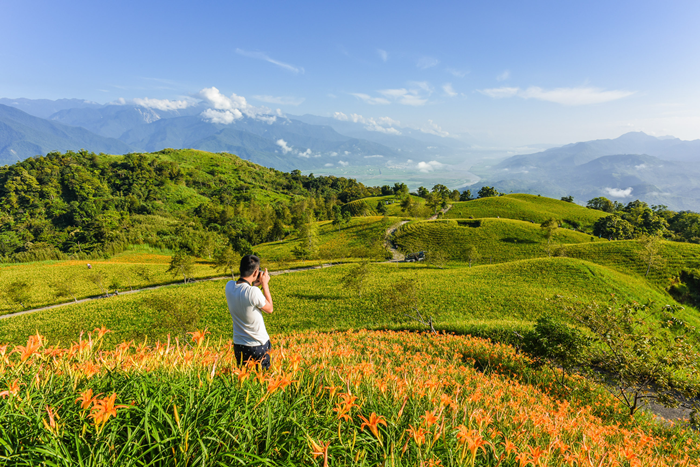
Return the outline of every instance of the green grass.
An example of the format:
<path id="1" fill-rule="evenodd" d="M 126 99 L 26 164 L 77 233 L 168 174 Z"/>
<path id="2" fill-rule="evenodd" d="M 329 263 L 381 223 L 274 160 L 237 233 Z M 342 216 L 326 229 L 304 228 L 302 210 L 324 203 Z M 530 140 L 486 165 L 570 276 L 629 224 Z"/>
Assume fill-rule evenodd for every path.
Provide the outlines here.
<path id="1" fill-rule="evenodd" d="M 382 303 L 387 290 L 400 280 L 412 280 L 420 287 L 420 306 L 425 314 L 433 316 L 439 328 L 453 330 L 479 328 L 527 328 L 544 312 L 557 313 L 561 308 L 552 298 L 559 295 L 568 300 L 584 302 L 609 300 L 613 293 L 621 300 L 654 301 L 660 304 L 673 302 L 669 297 L 642 280 L 599 265 L 571 258 L 527 260 L 468 268 L 434 269 L 419 265 L 373 264 L 372 277 L 361 298 L 343 287 L 340 279 L 355 266 L 347 265 L 273 277 L 271 285 L 276 311 L 264 317 L 269 334 L 282 334 L 296 331 L 315 330 L 327 331 L 341 329 L 372 327 L 403 328 L 406 324 L 384 315 Z M 28 335 L 37 330 L 51 339 L 66 342 L 74 338 L 78 329 L 91 329 L 104 325 L 116 332 L 107 336 L 111 343 L 134 339 L 164 339 L 169 334 L 183 336 L 185 331 L 207 327 L 214 338 L 231 338 L 232 328 L 223 291 L 225 282 L 217 281 L 176 286 L 47 310 L 0 321 L 0 342 L 23 343 Z M 689 309 L 680 316 L 695 325 L 700 325 L 696 311 Z"/>
<path id="2" fill-rule="evenodd" d="M 609 214 L 599 211 L 586 208 L 576 204 L 550 198 L 526 194 L 511 194 L 498 197 L 483 198 L 465 202 L 454 202 L 452 208 L 444 216 L 451 219 L 475 217 L 480 218 L 498 217 L 528 221 L 533 221 L 538 224 L 552 217 L 571 225 L 570 221 L 574 221 L 584 230 L 591 231 L 596 220 Z"/>
<path id="3" fill-rule="evenodd" d="M 381 258 L 384 254 L 383 243 L 386 231 L 392 225 L 398 222 L 399 218 L 371 216 L 367 217 L 352 218 L 349 223 L 338 226 L 334 226 L 331 221 L 323 221 L 317 222 L 317 245 L 318 249 L 317 258 L 334 261 L 368 257 Z M 256 245 L 253 250 L 265 261 L 290 261 L 294 259 L 292 250 L 302 242 L 293 235 L 283 240 Z"/>
<path id="4" fill-rule="evenodd" d="M 395 234 L 395 243 L 406 250 L 416 251 L 421 250 L 442 249 L 454 258 L 464 260 L 466 249 L 471 246 L 476 247 L 481 257 L 480 263 L 501 262 L 544 256 L 546 243 L 544 232 L 538 224 L 518 220 L 485 218 L 476 220 L 450 220 L 418 221 L 403 225 Z M 553 242 L 566 244 L 595 242 L 600 240 L 584 233 L 563 228 L 555 232 Z"/>
<path id="5" fill-rule="evenodd" d="M 407 214 L 402 211 L 401 204 L 401 198 L 394 195 L 387 196 L 369 197 L 353 201 L 345 205 L 344 209 L 349 210 L 353 216 L 371 215 L 375 216 L 380 215 L 376 208 L 378 202 L 386 203 L 387 212 L 387 216 L 404 216 Z M 425 200 L 421 197 L 410 195 L 414 203 L 424 204 Z"/>

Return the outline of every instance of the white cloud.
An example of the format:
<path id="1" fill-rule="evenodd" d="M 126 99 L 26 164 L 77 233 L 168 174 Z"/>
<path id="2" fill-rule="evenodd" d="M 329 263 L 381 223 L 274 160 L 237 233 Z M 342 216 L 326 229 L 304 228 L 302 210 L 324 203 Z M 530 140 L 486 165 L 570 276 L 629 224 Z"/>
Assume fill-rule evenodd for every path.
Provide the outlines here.
<path id="1" fill-rule="evenodd" d="M 173 100 L 163 99 L 141 98 L 134 98 L 133 103 L 140 106 L 165 111 L 170 111 L 184 109 L 190 106 L 196 105 L 196 103 L 191 100 Z"/>
<path id="2" fill-rule="evenodd" d="M 384 98 L 378 97 L 372 97 L 366 94 L 360 93 L 351 93 L 351 95 L 352 95 L 359 98 L 367 103 L 374 105 L 379 104 L 390 104 L 390 101 Z"/>
<path id="3" fill-rule="evenodd" d="M 287 142 L 282 139 L 276 140 L 276 144 L 282 148 L 283 154 L 287 154 L 293 150 L 287 143 Z"/>
<path id="4" fill-rule="evenodd" d="M 440 62 L 439 60 L 431 57 L 424 56 L 417 60 L 416 65 L 419 68 L 424 70 L 435 66 L 439 64 Z"/>
<path id="5" fill-rule="evenodd" d="M 623 98 L 634 94 L 634 92 L 617 90 L 605 91 L 597 88 L 589 87 L 565 88 L 557 88 L 550 90 L 545 90 L 539 87 L 533 86 L 523 90 L 517 87 L 504 87 L 480 90 L 480 92 L 493 98 L 501 98 L 517 96 L 526 99 L 536 99 L 570 106 L 596 104 L 607 102 Z"/>
<path id="6" fill-rule="evenodd" d="M 259 101 L 273 104 L 282 105 L 288 105 L 297 106 L 301 104 L 305 101 L 305 98 L 285 97 L 279 97 L 267 95 L 255 95 L 251 97 Z"/>
<path id="7" fill-rule="evenodd" d="M 443 130 L 440 126 L 435 123 L 430 119 L 429 119 L 427 124 L 420 128 L 419 129 L 421 132 L 431 134 L 438 136 L 445 137 L 449 136 L 448 132 Z"/>
<path id="8" fill-rule="evenodd" d="M 416 167 L 420 172 L 427 173 L 440 168 L 444 166 L 445 165 L 437 161 L 424 162 L 422 161 L 416 165 Z"/>
<path id="9" fill-rule="evenodd" d="M 422 95 L 418 89 L 411 89 L 401 88 L 399 89 L 391 89 L 379 90 L 378 92 L 386 97 L 390 98 L 397 102 L 404 105 L 421 106 L 428 102 L 427 96 Z"/>
<path id="10" fill-rule="evenodd" d="M 333 117 L 334 119 L 342 121 L 348 121 L 348 116 L 342 112 L 334 112 Z"/>
<path id="11" fill-rule="evenodd" d="M 385 62 L 388 60 L 388 54 L 385 50 L 381 49 L 377 49 L 377 52 L 381 59 Z"/>
<path id="12" fill-rule="evenodd" d="M 604 190 L 608 195 L 612 197 L 623 198 L 630 197 L 634 188 L 630 187 L 626 189 L 606 188 Z"/>
<path id="13" fill-rule="evenodd" d="M 379 158 L 383 158 L 385 156 L 381 155 L 371 155 L 369 156 L 364 156 L 365 159 Z"/>
<path id="14" fill-rule="evenodd" d="M 250 105 L 243 96 L 239 96 L 234 93 L 229 96 L 224 95 L 215 87 L 201 89 L 194 97 L 203 101 L 207 105 L 212 107 L 217 110 L 209 109 L 205 110 L 201 115 L 204 119 L 210 120 L 214 123 L 230 124 L 235 120 L 245 116 L 266 122 L 270 124 L 276 121 L 276 116 L 271 114 L 270 110 L 266 108 L 260 108 Z M 276 112 L 281 115 L 281 112 Z"/>
<path id="15" fill-rule="evenodd" d="M 512 97 L 518 94 L 520 89 L 516 87 L 503 87 L 499 88 L 495 88 L 480 90 L 481 93 L 493 98 L 501 98 Z"/>
<path id="16" fill-rule="evenodd" d="M 456 77 L 462 78 L 471 72 L 467 71 L 464 71 L 451 68 L 447 68 L 446 71 Z"/>
<path id="17" fill-rule="evenodd" d="M 588 87 L 568 88 L 557 88 L 549 91 L 536 87 L 531 87 L 522 92 L 521 98 L 533 98 L 557 103 L 565 105 L 582 105 L 602 103 L 619 99 L 632 95 L 634 92 L 614 90 L 610 91 L 604 91 L 597 88 Z"/>
<path id="18" fill-rule="evenodd" d="M 331 163 L 328 163 L 324 164 L 324 167 L 331 167 L 335 164 Z"/>
<path id="19" fill-rule="evenodd" d="M 454 97 L 458 95 L 458 94 L 453 88 L 451 83 L 447 83 L 442 86 L 442 88 L 446 95 L 450 97 Z"/>
<path id="20" fill-rule="evenodd" d="M 236 53 L 240 55 L 265 61 L 271 63 L 294 73 L 304 73 L 304 67 L 299 67 L 289 64 L 273 59 L 264 53 L 260 52 L 251 52 L 236 48 Z"/>
<path id="21" fill-rule="evenodd" d="M 339 159 L 338 164 L 344 167 L 345 167 L 349 165 L 349 162 L 345 161 L 340 161 Z"/>
<path id="22" fill-rule="evenodd" d="M 500 81 L 504 81 L 510 78 L 510 71 L 508 70 L 506 70 L 504 71 L 496 77 L 496 80 L 500 82 Z"/>
<path id="23" fill-rule="evenodd" d="M 296 151 L 296 152 L 299 157 L 305 158 L 307 159 L 311 157 L 312 153 L 311 149 L 310 148 L 306 148 L 308 149 L 304 152 L 302 152 Z"/>
<path id="24" fill-rule="evenodd" d="M 398 129 L 393 127 L 400 126 L 400 122 L 389 117 L 370 118 L 366 118 L 361 115 L 352 113 L 349 117 L 345 114 L 341 112 L 335 112 L 332 117 L 341 121 L 347 121 L 351 120 L 355 123 L 361 123 L 365 125 L 365 130 L 374 131 L 390 134 L 400 135 L 401 133 Z"/>
<path id="25" fill-rule="evenodd" d="M 649 167 L 647 164 L 643 163 L 639 165 L 635 165 L 635 169 L 637 170 L 641 170 L 645 169 Z"/>
<path id="26" fill-rule="evenodd" d="M 234 120 L 242 118 L 243 114 L 238 109 L 228 110 L 220 110 L 208 109 L 200 114 L 204 119 L 216 124 L 223 124 L 227 125 L 232 123 Z"/>

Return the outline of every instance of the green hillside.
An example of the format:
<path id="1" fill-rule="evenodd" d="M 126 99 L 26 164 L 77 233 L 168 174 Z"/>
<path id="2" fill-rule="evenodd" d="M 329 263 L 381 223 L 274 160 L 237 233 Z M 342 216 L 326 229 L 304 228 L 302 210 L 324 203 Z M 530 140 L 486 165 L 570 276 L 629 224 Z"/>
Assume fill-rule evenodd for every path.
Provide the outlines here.
<path id="1" fill-rule="evenodd" d="M 552 217 L 573 227 L 577 227 L 590 232 L 596 220 L 609 214 L 603 212 L 586 208 L 576 204 L 545 197 L 526 194 L 510 194 L 497 197 L 489 197 L 463 202 L 454 202 L 452 208 L 445 214 L 446 218 L 455 219 L 499 217 L 527 221 L 532 221 L 539 224 Z"/>
<path id="2" fill-rule="evenodd" d="M 420 288 L 419 304 L 424 314 L 433 316 L 439 328 L 465 331 L 473 327 L 526 328 L 544 312 L 558 313 L 560 305 L 551 300 L 556 294 L 575 302 L 608 301 L 612 292 L 621 300 L 652 301 L 662 304 L 670 302 L 670 298 L 651 287 L 643 280 L 592 263 L 570 258 L 544 258 L 468 268 L 463 267 L 440 270 L 422 266 L 378 264 L 371 266 L 371 279 L 361 297 L 342 286 L 341 278 L 355 267 L 348 265 L 277 276 L 271 280 L 276 312 L 265 317 L 268 331 L 273 334 L 305 330 L 327 330 L 368 327 L 402 327 L 407 325 L 383 314 L 383 302 L 386 291 L 401 280 L 410 280 Z M 0 342 L 20 343 L 37 330 L 52 341 L 59 340 L 65 343 L 74 338 L 78 329 L 91 329 L 104 325 L 116 332 L 107 337 L 113 343 L 131 339 L 166 339 L 168 334 L 185 337 L 183 332 L 206 327 L 215 339 L 231 339 L 231 322 L 223 292 L 224 280 L 176 286 L 43 311 L 0 321 Z M 699 326 L 700 320 L 695 311 L 689 308 L 681 317 Z"/>
<path id="3" fill-rule="evenodd" d="M 475 246 L 481 258 L 477 263 L 501 262 L 545 256 L 546 239 L 540 225 L 525 221 L 506 219 L 484 218 L 484 219 L 417 221 L 402 226 L 395 234 L 395 243 L 405 251 L 432 250 L 438 249 L 447 253 L 452 259 L 464 261 L 468 247 Z M 584 233 L 563 228 L 555 231 L 553 243 L 570 244 L 601 241 Z"/>
<path id="4" fill-rule="evenodd" d="M 377 209 L 377 204 L 381 202 L 387 209 L 387 215 L 392 216 L 404 216 L 408 214 L 402 210 L 401 205 L 402 200 L 400 196 L 392 195 L 387 196 L 382 196 L 363 198 L 346 204 L 342 209 L 349 211 L 353 216 L 380 215 Z M 414 203 L 420 205 L 425 205 L 425 200 L 419 196 L 409 195 Z"/>

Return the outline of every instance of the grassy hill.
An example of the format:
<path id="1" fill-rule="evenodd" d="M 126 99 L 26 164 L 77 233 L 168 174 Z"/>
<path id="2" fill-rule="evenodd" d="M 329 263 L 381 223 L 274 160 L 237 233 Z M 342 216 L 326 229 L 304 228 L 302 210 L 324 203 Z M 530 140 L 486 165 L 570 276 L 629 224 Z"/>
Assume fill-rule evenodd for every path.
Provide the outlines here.
<path id="1" fill-rule="evenodd" d="M 510 194 L 505 196 L 482 198 L 465 202 L 454 202 L 452 208 L 444 216 L 449 219 L 484 218 L 493 218 L 497 217 L 527 221 L 532 221 L 538 224 L 552 217 L 573 227 L 579 228 L 590 232 L 596 220 L 609 214 L 603 212 L 586 208 L 579 205 L 550 198 L 526 194 Z"/>
<path id="2" fill-rule="evenodd" d="M 342 286 L 342 277 L 356 266 L 348 265 L 276 276 L 272 282 L 276 313 L 265 317 L 269 332 L 275 334 L 312 330 L 328 331 L 340 329 L 371 327 L 403 327 L 410 324 L 385 315 L 383 305 L 387 290 L 402 280 L 410 280 L 420 288 L 419 301 L 423 313 L 434 317 L 438 328 L 465 332 L 471 329 L 528 328 L 543 312 L 558 313 L 561 305 L 549 300 L 558 295 L 574 302 L 607 301 L 613 293 L 622 301 L 670 303 L 672 299 L 645 281 L 602 266 L 572 258 L 541 258 L 491 265 L 438 269 L 417 265 L 376 264 L 371 266 L 371 277 L 361 297 Z M 0 342 L 22 343 L 29 334 L 37 330 L 51 340 L 65 342 L 74 338 L 76 329 L 91 329 L 104 325 L 116 332 L 106 337 L 112 343 L 133 339 L 166 339 L 168 334 L 185 338 L 184 331 L 207 327 L 215 339 L 231 337 L 231 321 L 223 294 L 224 281 L 182 285 L 47 310 L 0 321 Z M 700 325 L 700 316 L 690 308 L 681 315 L 695 325 Z"/>
<path id="3" fill-rule="evenodd" d="M 404 250 L 411 251 L 439 249 L 446 252 L 454 259 L 465 261 L 467 248 L 475 246 L 480 256 L 479 264 L 501 262 L 545 256 L 546 239 L 543 231 L 538 224 L 519 220 L 488 218 L 470 220 L 472 219 L 421 221 L 415 221 L 404 225 L 395 234 L 395 243 Z M 553 239 L 554 243 L 572 244 L 596 242 L 602 241 L 592 236 L 581 232 L 561 228 L 556 231 Z"/>
<path id="4" fill-rule="evenodd" d="M 404 216 L 407 214 L 401 210 L 401 198 L 394 195 L 389 196 L 381 196 L 364 198 L 353 201 L 345 205 L 343 209 L 349 211 L 353 216 L 380 215 L 376 208 L 378 202 L 385 204 L 388 216 Z M 419 196 L 409 195 L 414 203 L 421 205 L 425 204 L 425 200 Z"/>

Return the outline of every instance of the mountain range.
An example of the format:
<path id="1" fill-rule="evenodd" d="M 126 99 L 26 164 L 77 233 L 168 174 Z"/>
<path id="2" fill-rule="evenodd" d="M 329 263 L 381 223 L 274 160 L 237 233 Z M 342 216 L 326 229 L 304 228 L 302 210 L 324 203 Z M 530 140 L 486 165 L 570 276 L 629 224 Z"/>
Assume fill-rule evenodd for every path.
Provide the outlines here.
<path id="1" fill-rule="evenodd" d="M 677 210 L 700 210 L 700 140 L 686 141 L 671 137 L 658 138 L 641 132 L 631 132 L 614 139 L 598 140 L 571 144 L 533 154 L 513 156 L 493 165 L 471 170 L 483 178 L 469 189 L 476 190 L 483 186 L 493 186 L 501 192 L 521 192 L 555 197 L 574 196 L 577 201 L 583 202 L 594 197 L 602 196 L 625 203 L 639 198 L 650 204 L 665 205 Z"/>
<path id="2" fill-rule="evenodd" d="M 54 150 L 77 150 L 82 148 L 97 152 L 120 154 L 131 152 L 151 152 L 166 148 L 190 148 L 218 152 L 229 152 L 259 164 L 283 170 L 303 169 L 307 170 L 349 166 L 379 166 L 403 163 L 413 158 L 416 162 L 449 158 L 464 144 L 456 140 L 409 130 L 410 135 L 396 134 L 389 135 L 365 129 L 361 123 L 311 116 L 267 116 L 263 118 L 247 115 L 225 122 L 204 118 L 205 106 L 191 106 L 184 109 L 159 109 L 130 104 L 115 104 L 101 105 L 75 99 L 56 100 L 0 99 L 0 163 L 10 163 Z"/>
<path id="3" fill-rule="evenodd" d="M 262 165 L 286 171 L 297 170 L 340 174 L 349 167 L 400 167 L 404 178 L 409 174 L 402 169 L 412 170 L 420 177 L 427 163 L 436 161 L 422 181 L 412 178 L 414 183 L 440 183 L 440 173 L 453 175 L 459 171 L 470 172 L 482 178 L 477 184 L 459 187 L 475 192 L 482 186 L 493 186 L 503 192 L 522 192 L 556 197 L 573 195 L 578 203 L 601 195 L 624 203 L 639 198 L 651 204 L 664 204 L 673 209 L 700 210 L 700 140 L 686 141 L 671 137 L 656 137 L 639 132 L 627 133 L 617 138 L 574 143 L 531 154 L 516 155 L 496 162 L 492 158 L 482 163 L 472 164 L 479 150 L 459 140 L 433 132 L 380 124 L 355 115 L 339 118 L 302 115 L 239 113 L 227 119 L 206 117 L 211 110 L 205 104 L 189 105 L 184 108 L 160 108 L 123 102 L 104 105 L 78 99 L 42 100 L 0 98 L 0 164 L 7 164 L 47 152 L 86 149 L 90 151 L 117 154 L 158 151 L 164 148 L 190 148 L 216 152 L 228 152 Z"/>

